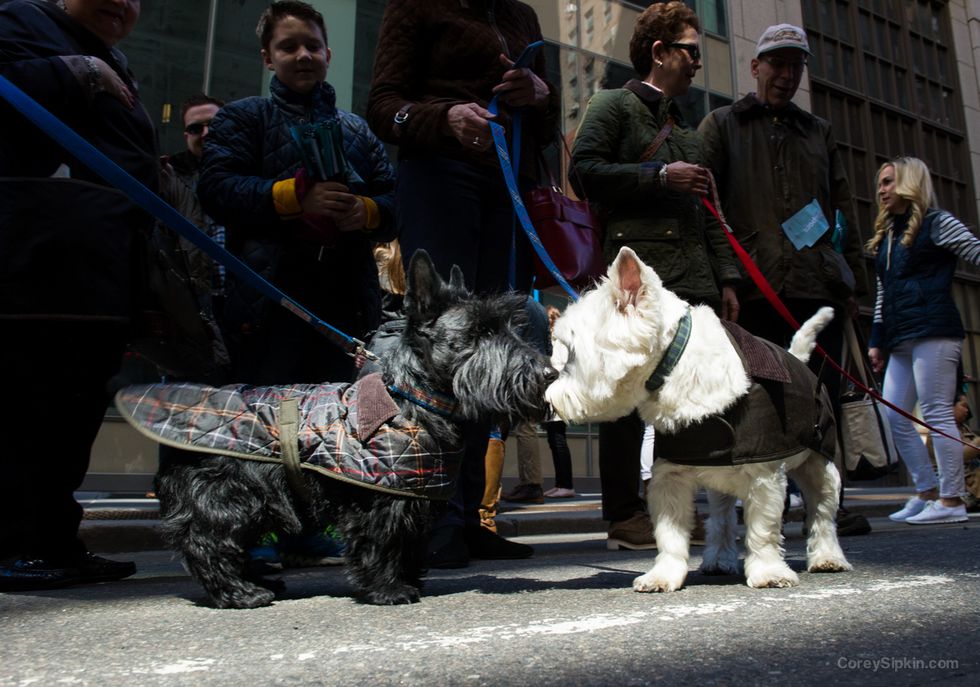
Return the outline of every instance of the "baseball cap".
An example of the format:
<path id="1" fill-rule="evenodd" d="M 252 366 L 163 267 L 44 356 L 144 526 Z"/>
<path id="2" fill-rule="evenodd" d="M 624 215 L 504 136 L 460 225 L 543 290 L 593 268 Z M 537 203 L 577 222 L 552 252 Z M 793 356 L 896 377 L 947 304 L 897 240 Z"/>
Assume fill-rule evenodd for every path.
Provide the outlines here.
<path id="1" fill-rule="evenodd" d="M 803 29 L 793 25 L 784 23 L 768 27 L 757 42 L 756 58 L 765 53 L 782 48 L 795 48 L 811 54 L 806 33 Z"/>

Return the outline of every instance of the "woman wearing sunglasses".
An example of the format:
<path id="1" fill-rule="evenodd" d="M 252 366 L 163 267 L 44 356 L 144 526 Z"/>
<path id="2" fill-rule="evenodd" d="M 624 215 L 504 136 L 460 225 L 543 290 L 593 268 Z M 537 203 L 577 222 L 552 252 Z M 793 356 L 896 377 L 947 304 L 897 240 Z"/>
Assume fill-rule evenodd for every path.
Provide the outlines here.
<path id="1" fill-rule="evenodd" d="M 699 200 L 708 190 L 708 172 L 701 164 L 699 134 L 685 122 L 676 100 L 686 94 L 701 64 L 699 20 L 682 1 L 651 5 L 638 18 L 630 44 L 630 58 L 639 77 L 628 82 L 623 88 L 601 91 L 592 98 L 576 138 L 571 160 L 584 186 L 584 193 L 606 218 L 605 256 L 610 262 L 625 244 L 655 270 L 666 286 L 690 302 L 708 304 L 718 309 L 722 317 L 735 320 L 738 305 L 732 286 L 739 278 L 733 255 L 719 224 L 707 218 Z M 603 488 L 603 518 L 610 521 L 609 548 L 651 549 L 654 544 L 651 522 L 638 495 L 643 426 L 636 415 L 600 426 L 600 476 Z"/>

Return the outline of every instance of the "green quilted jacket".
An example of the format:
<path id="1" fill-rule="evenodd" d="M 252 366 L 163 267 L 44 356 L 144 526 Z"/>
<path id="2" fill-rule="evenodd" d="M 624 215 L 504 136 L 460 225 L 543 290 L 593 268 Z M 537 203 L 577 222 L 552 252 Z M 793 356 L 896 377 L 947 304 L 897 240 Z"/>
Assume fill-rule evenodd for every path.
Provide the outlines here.
<path id="1" fill-rule="evenodd" d="M 575 189 L 587 197 L 605 219 L 605 257 L 610 263 L 623 245 L 627 245 L 659 274 L 665 286 L 687 300 L 715 305 L 719 303 L 721 286 L 734 284 L 740 280 L 735 258 L 719 224 L 709 216 L 696 196 L 665 191 L 658 186 L 657 177 L 662 166 L 675 161 L 701 163 L 700 136 L 686 124 L 675 102 L 635 79 L 621 89 L 600 91 L 591 99 L 576 137 L 571 161 L 584 188 Z M 641 163 L 640 158 L 655 138 L 669 114 L 676 122 L 672 131 L 651 161 Z"/>

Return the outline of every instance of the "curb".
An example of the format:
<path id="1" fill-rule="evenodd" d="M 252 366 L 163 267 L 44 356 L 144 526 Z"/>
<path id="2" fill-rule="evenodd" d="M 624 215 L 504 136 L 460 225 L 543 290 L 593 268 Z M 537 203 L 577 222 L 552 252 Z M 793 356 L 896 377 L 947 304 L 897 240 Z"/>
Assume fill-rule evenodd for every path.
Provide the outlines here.
<path id="1" fill-rule="evenodd" d="M 91 550 L 104 553 L 163 550 L 167 549 L 162 537 L 158 502 L 153 499 L 103 499 L 83 503 L 85 511 L 79 533 Z M 600 500 L 578 498 L 558 505 L 546 504 L 509 507 L 496 517 L 498 533 L 505 537 L 533 536 L 563 534 L 606 533 L 608 525 L 602 518 Z M 875 490 L 861 490 L 866 493 L 845 496 L 845 506 L 851 513 L 859 513 L 869 518 L 886 516 L 902 507 L 909 494 L 903 492 L 869 493 Z M 803 509 L 793 509 L 787 518 L 789 522 L 802 521 Z"/>

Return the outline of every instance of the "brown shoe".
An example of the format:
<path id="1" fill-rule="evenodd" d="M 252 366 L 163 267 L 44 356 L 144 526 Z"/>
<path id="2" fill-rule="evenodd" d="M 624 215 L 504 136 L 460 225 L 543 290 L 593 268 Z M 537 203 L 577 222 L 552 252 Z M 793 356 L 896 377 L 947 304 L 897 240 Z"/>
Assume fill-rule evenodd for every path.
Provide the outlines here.
<path id="1" fill-rule="evenodd" d="M 647 550 L 656 548 L 656 543 L 650 518 L 646 512 L 639 512 L 627 520 L 611 523 L 608 533 L 607 542 L 607 549 L 612 550 L 628 549 L 633 550 Z"/>
<path id="2" fill-rule="evenodd" d="M 521 484 L 516 487 L 511 492 L 503 494 L 501 498 L 506 501 L 512 502 L 540 504 L 544 502 L 544 496 L 542 486 L 538 484 Z"/>

